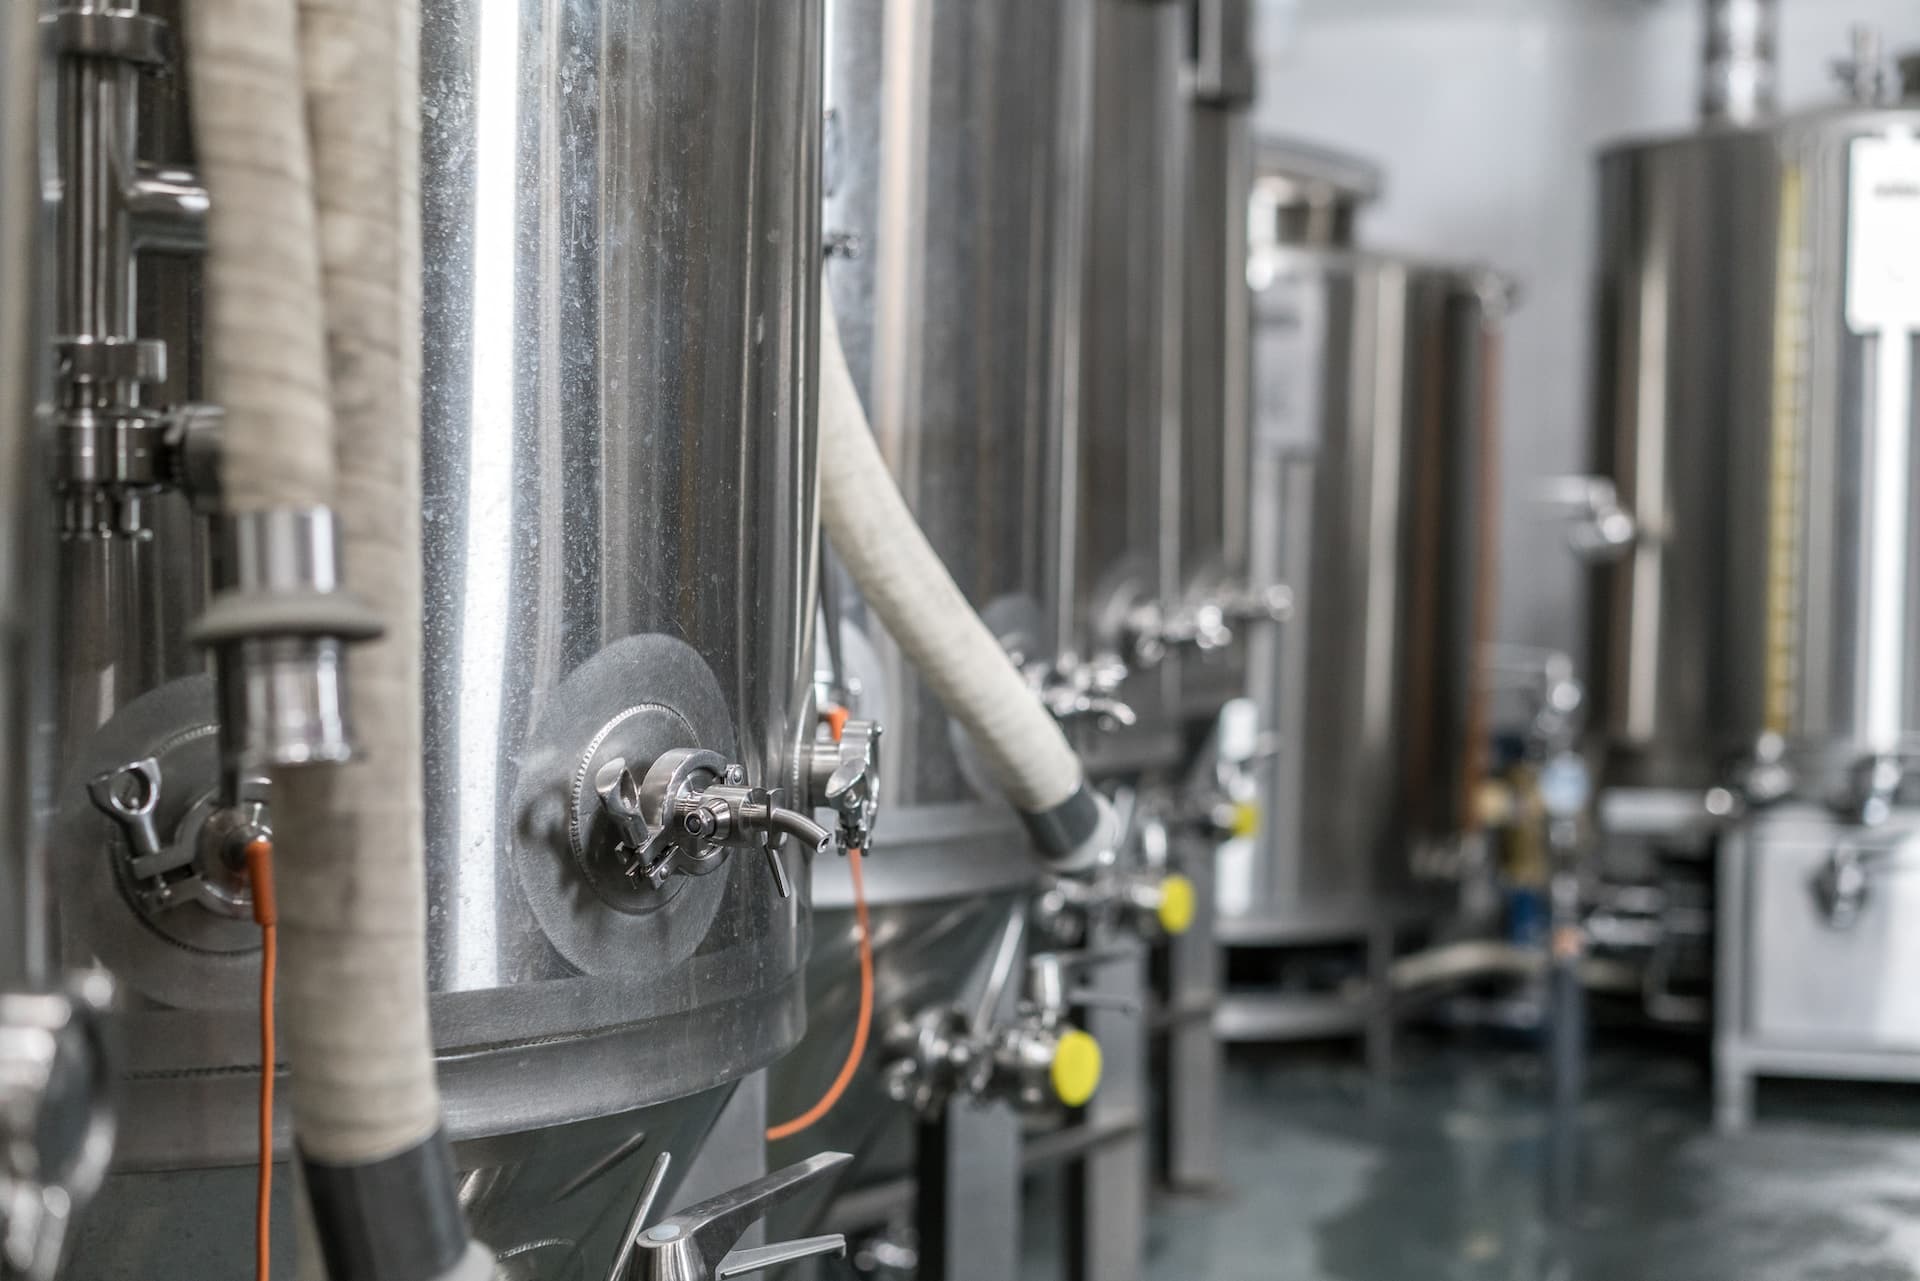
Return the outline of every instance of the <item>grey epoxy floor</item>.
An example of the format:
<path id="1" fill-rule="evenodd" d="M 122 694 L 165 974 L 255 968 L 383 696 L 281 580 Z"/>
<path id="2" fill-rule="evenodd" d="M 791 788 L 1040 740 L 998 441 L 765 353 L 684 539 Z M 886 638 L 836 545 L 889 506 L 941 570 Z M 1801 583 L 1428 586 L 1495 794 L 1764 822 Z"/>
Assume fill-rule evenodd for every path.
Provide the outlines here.
<path id="1" fill-rule="evenodd" d="M 1408 1052 L 1384 1091 L 1355 1063 L 1292 1055 L 1234 1062 L 1227 1087 L 1227 1189 L 1209 1198 L 1157 1196 L 1148 1235 L 1152 1281 L 1896 1281 L 1920 1277 L 1920 1091 L 1836 1086 L 1763 1088 L 1761 1119 L 1746 1135 L 1720 1137 L 1709 1130 L 1705 1075 L 1698 1063 L 1666 1052 L 1601 1055 L 1580 1118 L 1578 1197 L 1561 1227 L 1550 1222 L 1542 1187 L 1550 1137 L 1537 1058 L 1516 1050 L 1429 1048 Z M 1044 1190 L 1028 1216 L 1051 1217 Z"/>

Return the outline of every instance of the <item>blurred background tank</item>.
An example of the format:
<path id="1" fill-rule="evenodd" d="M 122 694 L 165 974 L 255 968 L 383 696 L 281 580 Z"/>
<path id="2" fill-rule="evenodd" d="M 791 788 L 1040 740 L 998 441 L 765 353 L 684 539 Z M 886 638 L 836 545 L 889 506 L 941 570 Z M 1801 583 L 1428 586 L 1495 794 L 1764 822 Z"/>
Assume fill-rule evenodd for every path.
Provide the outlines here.
<path id="1" fill-rule="evenodd" d="M 1617 880 L 1651 883 L 1666 902 L 1711 903 L 1717 1120 L 1729 1128 L 1749 1120 L 1756 1075 L 1920 1079 L 1920 1013 L 1906 997 L 1900 957 L 1920 902 L 1900 888 L 1915 865 L 1912 763 L 1920 743 L 1920 627 L 1916 573 L 1914 346 L 1920 325 L 1920 103 L 1898 82 L 1873 30 L 1856 29 L 1850 56 L 1835 64 L 1846 101 L 1782 116 L 1773 111 L 1775 5 L 1765 0 L 1709 0 L 1700 128 L 1682 135 L 1623 143 L 1602 152 L 1594 440 L 1602 512 L 1617 534 L 1575 540 L 1592 559 L 1592 722 L 1609 790 L 1600 806 Z"/>
<path id="2" fill-rule="evenodd" d="M 790 1049 L 803 1032 L 810 844 L 788 839 L 781 854 L 791 898 L 759 851 L 734 850 L 711 875 L 632 879 L 601 789 L 626 765 L 637 779 L 672 748 L 700 748 L 799 807 L 798 744 L 811 738 L 816 563 L 814 407 L 819 220 L 820 9 L 815 0 L 750 0 L 718 6 L 646 1 L 534 11 L 475 2 L 428 5 L 423 32 L 425 747 L 433 1011 L 445 1112 L 471 1225 L 517 1276 L 603 1276 L 649 1160 L 671 1149 L 676 1179 L 738 1079 Z M 258 932 L 202 868 L 136 873 L 124 832 L 88 799 L 89 782 L 150 756 L 159 770 L 154 818 L 165 841 L 192 841 L 216 781 L 213 698 L 205 676 L 182 676 L 127 701 L 71 754 L 56 826 L 68 958 L 99 957 L 127 983 L 129 1075 L 116 1177 L 79 1246 L 76 1277 L 167 1270 L 238 1275 L 252 1268 L 251 1217 L 208 1209 L 251 1204 Z M 276 1231 L 280 1268 L 292 1268 L 293 1231 Z M 99 690 L 97 665 L 75 674 Z"/>
<path id="3" fill-rule="evenodd" d="M 1013 0 L 940 0 L 925 6 L 831 0 L 827 73 L 826 275 L 853 379 L 905 498 L 956 582 L 1037 682 L 1057 650 L 1062 476 L 1059 454 L 1077 299 L 1063 286 L 1078 151 L 1073 73 L 1086 36 L 1077 5 Z M 885 1034 L 923 1011 L 967 998 L 1010 913 L 1022 910 L 1040 869 L 1019 820 L 973 761 L 965 739 L 838 574 L 829 583 L 828 630 L 838 643 L 821 647 L 822 681 L 859 716 L 885 724 L 885 806 L 865 868 L 877 972 L 873 1038 L 866 1062 L 837 1106 L 812 1128 L 774 1147 L 776 1166 L 823 1145 L 862 1155 L 846 1181 L 860 1185 L 910 1169 L 912 1111 L 887 1099 Z M 842 858 L 815 867 L 816 941 L 808 972 L 810 1032 L 771 1075 L 770 1110 L 776 1122 L 801 1113 L 832 1081 L 857 1017 L 858 972 L 851 882 Z M 828 1191 L 783 1216 L 793 1226 L 817 1219 Z"/>
<path id="4" fill-rule="evenodd" d="M 1066 446 L 1073 506 L 1068 513 L 1068 593 L 1063 602 L 1068 666 L 1079 670 L 1073 679 L 1121 699 L 1131 716 L 1088 723 L 1078 741 L 1094 776 L 1170 767 L 1181 759 L 1176 664 L 1164 662 L 1178 608 L 1178 479 L 1182 465 L 1179 439 L 1184 187 L 1181 158 L 1185 135 L 1183 80 L 1189 10 L 1180 4 L 1093 0 L 1089 191 L 1080 269 L 1080 335 L 1074 384 L 1077 390 Z"/>
<path id="5" fill-rule="evenodd" d="M 1616 146 L 1601 155 L 1599 310 L 1594 426 L 1596 471 L 1613 482 L 1632 532 L 1594 577 L 1591 617 L 1593 726 L 1604 742 L 1610 783 L 1682 789 L 1758 785 L 1856 809 L 1896 782 L 1898 770 L 1874 783 L 1875 762 L 1910 760 L 1920 735 L 1920 628 L 1914 624 L 1913 335 L 1920 327 L 1908 205 L 1920 168 L 1911 139 L 1920 111 L 1878 103 L 1878 84 L 1860 102 L 1774 120 L 1712 121 L 1695 133 Z"/>
<path id="6" fill-rule="evenodd" d="M 1425 855 L 1446 852 L 1471 823 L 1469 801 L 1483 738 L 1476 654 L 1489 618 L 1493 419 L 1490 401 L 1507 286 L 1487 271 L 1358 249 L 1351 242 L 1355 211 L 1378 188 L 1378 174 L 1361 161 L 1312 148 L 1266 142 L 1258 152 L 1251 215 L 1255 398 L 1253 564 L 1255 581 L 1284 581 L 1294 592 L 1294 615 L 1275 639 L 1255 638 L 1253 688 L 1274 739 L 1266 773 L 1268 816 L 1258 848 L 1221 861 L 1221 939 L 1235 948 L 1375 939 L 1418 902 L 1415 868 Z M 1352 1002 L 1304 1004 L 1251 988 L 1224 1002 L 1218 1026 L 1230 1038 L 1279 1039 L 1356 1028 L 1363 1012 Z"/>

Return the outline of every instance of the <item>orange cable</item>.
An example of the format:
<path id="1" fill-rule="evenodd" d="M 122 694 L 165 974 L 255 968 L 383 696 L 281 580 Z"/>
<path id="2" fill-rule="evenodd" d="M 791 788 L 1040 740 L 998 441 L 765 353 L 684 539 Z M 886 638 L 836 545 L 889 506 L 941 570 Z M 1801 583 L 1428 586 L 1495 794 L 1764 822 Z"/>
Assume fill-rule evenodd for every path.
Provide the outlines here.
<path id="1" fill-rule="evenodd" d="M 769 1141 L 779 1141 L 806 1130 L 827 1114 L 840 1099 L 863 1059 L 869 1036 L 874 1002 L 874 967 L 860 852 L 859 848 L 848 848 L 848 855 L 855 907 L 860 976 L 859 1010 L 853 1039 L 846 1058 L 833 1082 L 819 1101 L 798 1117 L 767 1129 L 765 1138 Z"/>
<path id="2" fill-rule="evenodd" d="M 260 837 L 247 844 L 244 854 L 253 892 L 253 918 L 261 928 L 262 949 L 260 995 L 260 1033 L 262 1068 L 259 1096 L 259 1159 L 256 1212 L 256 1281 L 270 1281 L 270 1218 L 272 1185 L 275 1040 L 274 998 L 277 966 L 277 915 L 272 868 L 272 843 Z"/>

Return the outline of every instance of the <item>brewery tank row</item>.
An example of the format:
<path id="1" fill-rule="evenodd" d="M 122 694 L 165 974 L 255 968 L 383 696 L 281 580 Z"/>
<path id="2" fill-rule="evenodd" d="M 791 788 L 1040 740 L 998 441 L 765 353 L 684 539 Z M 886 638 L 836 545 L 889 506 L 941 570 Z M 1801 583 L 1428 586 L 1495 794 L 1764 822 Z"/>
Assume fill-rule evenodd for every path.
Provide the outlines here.
<path id="1" fill-rule="evenodd" d="M 1425 944 L 1477 928 L 1463 886 L 1550 898 L 1554 972 L 1593 950 L 1630 964 L 1654 1020 L 1698 1021 L 1711 982 L 1722 1119 L 1738 1123 L 1757 1074 L 1920 1075 L 1920 1018 L 1886 990 L 1910 828 L 1910 441 L 1919 119 L 1864 50 L 1845 107 L 1775 118 L 1771 4 L 1712 0 L 1702 129 L 1602 155 L 1592 474 L 1556 486 L 1594 585 L 1587 669 L 1492 643 L 1501 333 L 1521 289 L 1494 267 L 1373 249 L 1357 227 L 1384 176 L 1361 158 L 1252 133 L 1254 7 L 1246 0 L 747 0 L 549 5 L 208 0 L 105 8 L 84 2 L 8 19 L 0 206 L 4 355 L 9 863 L 0 1072 L 6 1276 L 238 1273 L 294 1267 L 304 1237 L 332 1277 L 715 1278 L 841 1254 L 930 1279 L 1018 1270 L 1021 1170 L 1065 1166 L 1068 1275 L 1141 1276 L 1148 1182 L 1218 1183 L 1220 1044 L 1361 1034 L 1380 1053 L 1408 996 L 1485 973 L 1487 954 Z M 1531 720 L 1506 735 L 1494 709 L 1519 672 Z"/>

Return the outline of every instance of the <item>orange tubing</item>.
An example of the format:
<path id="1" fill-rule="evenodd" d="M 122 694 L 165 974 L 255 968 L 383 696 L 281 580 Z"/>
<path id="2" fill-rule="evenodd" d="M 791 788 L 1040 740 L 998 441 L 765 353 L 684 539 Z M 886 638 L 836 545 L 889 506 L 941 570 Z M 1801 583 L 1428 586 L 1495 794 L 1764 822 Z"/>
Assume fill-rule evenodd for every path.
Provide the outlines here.
<path id="1" fill-rule="evenodd" d="M 260 995 L 260 1033 L 262 1068 L 259 1095 L 258 1139 L 259 1153 L 256 1210 L 256 1281 L 270 1281 L 270 1219 L 272 1186 L 275 1038 L 274 998 L 277 966 L 277 917 L 272 870 L 272 844 L 258 837 L 246 846 L 245 859 L 252 887 L 254 919 L 261 929 L 262 947 Z"/>
<path id="2" fill-rule="evenodd" d="M 800 1115 L 765 1132 L 767 1141 L 778 1141 L 802 1132 L 824 1117 L 836 1104 L 850 1083 L 864 1056 L 869 1037 L 874 1001 L 874 972 L 871 941 L 861 862 L 861 850 L 849 847 L 848 855 L 855 907 L 860 978 L 859 1008 L 853 1039 L 839 1073 L 820 1100 Z"/>

